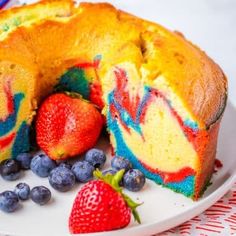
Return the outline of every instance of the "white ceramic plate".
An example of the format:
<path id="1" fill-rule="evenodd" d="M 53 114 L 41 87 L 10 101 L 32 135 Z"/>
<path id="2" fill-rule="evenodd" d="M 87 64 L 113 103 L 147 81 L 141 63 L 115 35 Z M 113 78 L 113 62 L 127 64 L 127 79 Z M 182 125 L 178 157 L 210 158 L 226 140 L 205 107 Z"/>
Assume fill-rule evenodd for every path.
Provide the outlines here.
<path id="1" fill-rule="evenodd" d="M 235 141 L 236 127 L 234 122 L 236 121 L 236 110 L 229 104 L 226 110 L 220 132 L 219 146 L 217 156 L 223 162 L 223 168 L 215 174 L 212 181 L 213 183 L 207 190 L 202 198 L 198 201 L 194 202 L 180 194 L 175 193 L 169 190 L 157 185 L 151 181 L 147 181 L 145 188 L 141 191 L 137 193 L 133 193 L 127 192 L 131 197 L 140 202 L 145 203 L 138 209 L 142 220 L 141 226 L 133 222 L 126 228 L 112 232 L 93 234 L 94 235 L 120 236 L 127 235 L 133 235 L 137 236 L 142 235 L 149 235 L 164 231 L 184 222 L 199 214 L 212 205 L 227 192 L 236 180 L 236 163 L 235 158 L 236 148 Z M 54 235 L 61 236 L 69 235 L 68 226 L 68 219 L 75 196 L 81 185 L 77 185 L 72 191 L 65 193 L 58 193 L 52 189 L 53 200 L 48 204 L 42 207 L 38 206 L 29 200 L 23 203 L 21 209 L 14 213 L 8 214 L 0 212 L 0 234 L 24 236 L 50 236 Z M 30 171 L 26 171 L 21 179 L 15 182 L 8 182 L 0 179 L 0 191 L 13 189 L 18 182 L 26 182 L 32 187 L 39 185 L 44 185 L 49 186 L 47 179 L 40 178 L 36 176 Z M 109 146 L 107 140 L 103 139 L 99 145 L 109 153 Z M 110 163 L 107 160 L 107 165 Z"/>
<path id="2" fill-rule="evenodd" d="M 98 235 L 116 236 L 127 235 L 131 236 L 148 235 L 155 234 L 171 228 L 186 221 L 202 212 L 213 204 L 228 191 L 236 180 L 236 163 L 235 159 L 236 147 L 235 137 L 236 131 L 236 110 L 230 105 L 228 105 L 221 128 L 217 157 L 223 162 L 224 166 L 213 178 L 213 184 L 208 188 L 203 197 L 197 203 L 181 195 L 159 186 L 148 180 L 146 186 L 141 192 L 135 193 L 127 193 L 136 200 L 145 203 L 138 209 L 143 223 L 139 225 L 133 222 L 126 229 L 104 233 L 92 234 L 93 236 Z M 69 235 L 68 226 L 68 219 L 74 198 L 80 186 L 77 185 L 73 190 L 67 193 L 59 193 L 52 190 L 53 199 L 47 206 L 40 207 L 29 201 L 23 203 L 22 208 L 12 214 L 7 214 L 0 212 L 0 235 L 35 236 L 50 236 L 54 235 L 61 236 Z M 173 26 L 170 22 L 175 22 L 174 27 L 179 28 L 180 24 L 185 33 L 187 31 L 194 36 L 195 29 L 191 30 L 188 26 L 184 24 L 185 20 L 180 17 L 176 21 L 170 20 L 174 12 L 172 8 L 169 9 L 171 13 L 169 18 L 160 17 L 166 15 L 167 7 L 163 8 L 164 4 L 161 4 L 162 8 L 154 7 L 155 1 L 149 0 L 147 5 L 144 11 L 144 3 L 140 1 L 136 1 L 134 5 L 132 1 L 123 1 L 117 0 L 115 1 L 109 1 L 115 3 L 119 7 L 151 20 L 158 21 L 168 26 Z M 24 175 L 19 181 L 13 182 L 8 182 L 0 179 L 0 192 L 13 189 L 18 182 L 27 182 L 32 187 L 39 185 L 44 185 L 49 186 L 47 179 L 38 178 L 29 171 L 24 173 Z M 100 147 L 106 148 L 109 153 L 108 141 L 101 140 Z M 172 6 L 173 2 L 172 0 L 169 6 Z M 197 38 L 192 41 L 198 42 Z M 175 9 L 179 9 L 175 4 Z M 30 0 L 24 2 L 30 2 Z"/>

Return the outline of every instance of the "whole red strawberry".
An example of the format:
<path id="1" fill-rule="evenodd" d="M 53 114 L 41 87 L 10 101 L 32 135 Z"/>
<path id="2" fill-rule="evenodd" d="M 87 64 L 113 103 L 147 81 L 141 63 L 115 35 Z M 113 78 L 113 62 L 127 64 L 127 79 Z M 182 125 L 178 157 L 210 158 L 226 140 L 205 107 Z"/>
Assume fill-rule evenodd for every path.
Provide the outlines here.
<path id="1" fill-rule="evenodd" d="M 82 153 L 94 146 L 100 134 L 103 124 L 103 120 L 101 115 L 97 109 L 90 103 L 80 98 L 78 94 L 70 93 L 57 93 L 48 97 L 41 105 L 37 115 L 36 124 L 36 134 L 37 142 L 41 149 L 51 158 L 55 160 L 68 158 Z"/>
<path id="2" fill-rule="evenodd" d="M 122 193 L 122 189 L 119 187 L 119 183 L 124 173 L 124 170 L 119 171 L 113 177 L 110 173 L 105 176 L 104 177 L 100 171 L 96 170 L 93 174 L 100 179 L 91 181 L 84 185 L 78 194 L 74 202 L 70 216 L 69 221 L 69 229 L 72 234 L 83 233 L 99 232 L 113 230 L 123 228 L 127 226 L 130 222 L 131 218 L 131 213 L 133 213 L 135 219 L 140 223 L 140 219 L 136 210 L 136 209 L 140 204 L 134 203 L 129 197 Z"/>

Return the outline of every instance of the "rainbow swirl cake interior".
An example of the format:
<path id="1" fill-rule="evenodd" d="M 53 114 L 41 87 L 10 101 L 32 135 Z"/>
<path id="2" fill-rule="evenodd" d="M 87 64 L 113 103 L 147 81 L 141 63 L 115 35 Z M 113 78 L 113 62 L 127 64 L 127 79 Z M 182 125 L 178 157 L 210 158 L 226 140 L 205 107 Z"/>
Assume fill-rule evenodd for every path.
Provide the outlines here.
<path id="1" fill-rule="evenodd" d="M 199 49 L 186 40 L 178 33 L 171 32 L 160 26 L 135 17 L 118 10 L 107 4 L 95 4 L 83 3 L 78 8 L 72 7 L 70 1 L 58 1 L 58 4 L 68 4 L 67 12 L 58 14 L 45 14 L 44 18 L 26 19 L 22 21 L 13 29 L 4 31 L 4 35 L 0 35 L 0 97 L 1 101 L 0 108 L 0 159 L 13 158 L 18 154 L 29 149 L 29 127 L 36 112 L 37 104 L 56 87 L 78 92 L 101 108 L 107 120 L 107 128 L 110 135 L 110 141 L 115 154 L 128 158 L 132 163 L 134 167 L 139 169 L 149 178 L 160 184 L 194 199 L 198 199 L 212 175 L 216 151 L 218 131 L 221 117 L 225 106 L 227 90 L 227 84 L 225 76 L 219 67 Z M 4 23 L 5 29 L 14 19 L 14 14 L 9 10 L 0 19 L 5 17 Z M 15 10 L 19 17 L 40 5 L 36 4 Z M 40 4 L 51 4 L 46 2 Z"/>

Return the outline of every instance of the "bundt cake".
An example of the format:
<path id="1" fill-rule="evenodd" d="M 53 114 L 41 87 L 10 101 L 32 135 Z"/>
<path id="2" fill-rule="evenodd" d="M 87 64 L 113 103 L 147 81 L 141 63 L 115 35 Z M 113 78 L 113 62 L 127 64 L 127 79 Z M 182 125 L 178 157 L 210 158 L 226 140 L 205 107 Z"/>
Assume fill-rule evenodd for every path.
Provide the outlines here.
<path id="1" fill-rule="evenodd" d="M 115 154 L 129 159 L 135 168 L 139 169 L 149 178 L 160 184 L 194 199 L 198 198 L 204 190 L 212 175 L 216 152 L 217 139 L 220 122 L 226 104 L 227 92 L 227 81 L 220 67 L 211 60 L 205 53 L 185 39 L 182 34 L 170 31 L 157 24 L 136 17 L 116 9 L 111 5 L 103 3 L 81 3 L 77 8 L 69 1 L 44 1 L 37 4 L 4 11 L 0 15 L 0 100 L 0 159 L 15 158 L 17 154 L 29 150 L 29 128 L 36 111 L 38 105 L 43 98 L 52 92 L 54 88 L 62 87 L 67 90 L 78 92 L 97 105 L 105 116 L 111 144 Z"/>

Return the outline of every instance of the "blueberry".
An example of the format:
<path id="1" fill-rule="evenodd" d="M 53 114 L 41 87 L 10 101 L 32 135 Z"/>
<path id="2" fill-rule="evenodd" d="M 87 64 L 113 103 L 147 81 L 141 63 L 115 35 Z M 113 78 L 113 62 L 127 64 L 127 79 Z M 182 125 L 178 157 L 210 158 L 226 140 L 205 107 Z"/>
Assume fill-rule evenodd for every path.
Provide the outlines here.
<path id="1" fill-rule="evenodd" d="M 49 177 L 49 182 L 52 187 L 57 190 L 61 192 L 65 192 L 70 190 L 74 185 L 75 183 L 75 176 L 73 172 L 69 169 L 63 166 L 59 166 L 51 171 Z"/>
<path id="2" fill-rule="evenodd" d="M 104 176 L 108 174 L 108 173 L 114 176 L 117 172 L 118 171 L 113 169 L 109 169 L 102 172 L 102 173 Z M 123 186 L 123 179 L 121 179 L 119 183 L 120 186 Z"/>
<path id="3" fill-rule="evenodd" d="M 18 179 L 20 176 L 20 165 L 18 161 L 12 159 L 8 159 L 1 162 L 0 167 L 0 172 L 3 179 L 11 181 Z"/>
<path id="4" fill-rule="evenodd" d="M 34 156 L 31 162 L 31 163 L 30 167 L 33 172 L 37 175 L 41 177 L 48 177 L 51 170 L 55 168 L 56 166 L 56 162 L 50 159 L 47 155 L 43 153 L 39 153 Z"/>
<path id="5" fill-rule="evenodd" d="M 18 208 L 19 204 L 19 200 L 16 194 L 12 191 L 5 191 L 0 194 L 0 210 L 1 210 L 8 213 L 13 212 Z"/>
<path id="6" fill-rule="evenodd" d="M 125 171 L 127 171 L 132 168 L 132 166 L 128 159 L 123 158 L 125 157 L 116 156 L 112 159 L 111 164 L 112 168 L 118 171 L 118 170 L 125 169 Z"/>
<path id="7" fill-rule="evenodd" d="M 30 165 L 32 158 L 32 154 L 28 153 L 23 153 L 19 154 L 16 158 L 16 159 L 20 164 L 21 168 L 26 170 L 30 169 Z"/>
<path id="8" fill-rule="evenodd" d="M 109 173 L 109 174 L 114 175 L 115 175 L 117 171 L 113 169 L 110 169 L 103 171 L 102 174 L 105 175 Z"/>
<path id="9" fill-rule="evenodd" d="M 89 181 L 93 176 L 94 167 L 89 163 L 86 161 L 78 161 L 72 166 L 72 170 L 74 174 L 76 177 L 77 181 L 84 183 Z"/>
<path id="10" fill-rule="evenodd" d="M 32 200 L 33 201 L 37 204 L 42 205 L 46 205 L 44 204 L 48 203 L 51 198 L 51 193 L 49 189 L 47 187 L 43 186 L 37 186 L 33 188 L 30 193 L 30 197 Z"/>
<path id="11" fill-rule="evenodd" d="M 30 195 L 30 188 L 28 184 L 24 183 L 20 183 L 18 184 L 17 184 L 14 191 L 20 200 L 28 200 Z"/>
<path id="12" fill-rule="evenodd" d="M 72 165 L 70 163 L 66 162 L 62 162 L 58 165 L 61 167 L 68 168 L 66 169 L 71 169 Z"/>
<path id="13" fill-rule="evenodd" d="M 92 149 L 91 149 L 86 153 L 85 157 L 85 161 L 89 162 L 94 168 L 99 168 L 99 169 L 103 167 L 105 163 L 106 159 L 106 155 L 105 154 L 102 150 L 94 148 Z"/>
<path id="14" fill-rule="evenodd" d="M 136 192 L 142 189 L 145 183 L 145 177 L 143 173 L 137 169 L 130 169 L 124 174 L 123 179 L 123 183 L 125 188 L 133 192 Z"/>

